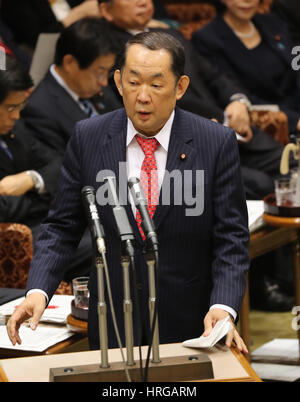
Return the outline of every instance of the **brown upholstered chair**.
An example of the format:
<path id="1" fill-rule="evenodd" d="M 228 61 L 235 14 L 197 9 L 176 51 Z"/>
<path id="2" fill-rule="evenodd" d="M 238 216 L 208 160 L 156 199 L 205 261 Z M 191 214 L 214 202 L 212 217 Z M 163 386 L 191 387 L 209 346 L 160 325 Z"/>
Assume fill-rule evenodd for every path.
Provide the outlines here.
<path id="1" fill-rule="evenodd" d="M 7 288 L 14 288 L 25 289 L 32 257 L 33 253 L 32 236 L 30 228 L 25 225 L 16 223 L 0 223 L 0 287 Z M 55 294 L 72 294 L 72 288 L 71 284 L 64 281 L 62 281 Z"/>
<path id="2" fill-rule="evenodd" d="M 288 120 L 287 116 L 284 112 L 280 111 L 274 111 L 262 110 L 258 111 L 254 110 L 250 112 L 251 125 L 259 127 L 263 131 L 267 132 L 279 142 L 283 145 L 290 143 L 288 125 Z"/>

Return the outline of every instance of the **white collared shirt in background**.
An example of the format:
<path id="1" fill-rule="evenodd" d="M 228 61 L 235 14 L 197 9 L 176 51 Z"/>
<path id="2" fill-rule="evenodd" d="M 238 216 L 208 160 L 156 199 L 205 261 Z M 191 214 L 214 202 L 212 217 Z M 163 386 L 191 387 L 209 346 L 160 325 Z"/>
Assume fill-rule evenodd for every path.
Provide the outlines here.
<path id="1" fill-rule="evenodd" d="M 59 85 L 65 89 L 66 91 L 71 97 L 78 105 L 81 109 L 85 112 L 84 106 L 80 103 L 80 99 L 79 95 L 74 92 L 67 84 L 61 76 L 56 72 L 55 68 L 55 64 L 52 64 L 50 68 L 50 72 Z M 90 104 L 94 113 L 97 114 L 98 114 L 91 101 Z"/>

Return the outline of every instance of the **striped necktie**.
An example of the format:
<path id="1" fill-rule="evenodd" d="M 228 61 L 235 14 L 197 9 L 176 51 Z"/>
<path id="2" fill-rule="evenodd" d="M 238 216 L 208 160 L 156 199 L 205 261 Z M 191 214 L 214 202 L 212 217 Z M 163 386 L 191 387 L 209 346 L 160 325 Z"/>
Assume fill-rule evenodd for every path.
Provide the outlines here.
<path id="1" fill-rule="evenodd" d="M 79 101 L 83 108 L 83 110 L 88 117 L 92 117 L 96 115 L 94 112 L 91 101 L 88 99 L 84 99 L 80 98 Z"/>

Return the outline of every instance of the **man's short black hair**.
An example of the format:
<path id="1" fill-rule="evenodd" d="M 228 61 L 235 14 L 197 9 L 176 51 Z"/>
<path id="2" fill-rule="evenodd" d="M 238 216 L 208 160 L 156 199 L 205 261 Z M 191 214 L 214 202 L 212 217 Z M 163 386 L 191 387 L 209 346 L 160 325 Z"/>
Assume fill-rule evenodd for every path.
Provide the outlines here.
<path id="1" fill-rule="evenodd" d="M 100 56 L 110 54 L 117 54 L 119 50 L 119 45 L 113 34 L 113 29 L 108 22 L 103 19 L 95 17 L 88 17 L 83 19 L 79 20 L 63 30 L 56 44 L 55 61 L 56 66 L 62 65 L 64 56 L 68 54 L 72 55 L 77 61 L 81 69 L 86 69 Z"/>
<path id="2" fill-rule="evenodd" d="M 126 43 L 120 63 L 121 71 L 125 64 L 128 50 L 131 45 L 137 44 L 141 45 L 151 50 L 157 50 L 164 49 L 170 53 L 171 57 L 171 70 L 174 74 L 177 82 L 184 73 L 185 63 L 185 53 L 184 49 L 182 45 L 178 40 L 168 33 L 162 32 L 151 31 L 141 33 L 134 36 Z"/>
<path id="3" fill-rule="evenodd" d="M 6 66 L 5 70 L 0 70 L 0 104 L 9 96 L 10 92 L 19 91 L 25 91 L 33 87 L 33 82 L 26 68 L 14 57 L 10 55 L 6 55 Z"/>

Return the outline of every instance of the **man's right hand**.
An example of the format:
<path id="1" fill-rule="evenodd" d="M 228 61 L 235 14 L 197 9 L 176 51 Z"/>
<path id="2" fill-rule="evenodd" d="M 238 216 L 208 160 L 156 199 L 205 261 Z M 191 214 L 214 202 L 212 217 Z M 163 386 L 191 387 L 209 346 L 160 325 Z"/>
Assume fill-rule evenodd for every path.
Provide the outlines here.
<path id="1" fill-rule="evenodd" d="M 17 307 L 13 314 L 10 318 L 7 323 L 7 332 L 10 339 L 13 345 L 16 345 L 16 343 L 21 344 L 21 340 L 19 334 L 19 329 L 22 323 L 30 318 L 30 326 L 32 330 L 35 330 L 44 311 L 46 306 L 46 300 L 45 296 L 41 293 L 35 292 L 37 293 L 32 293 L 26 297 L 24 301 Z"/>

